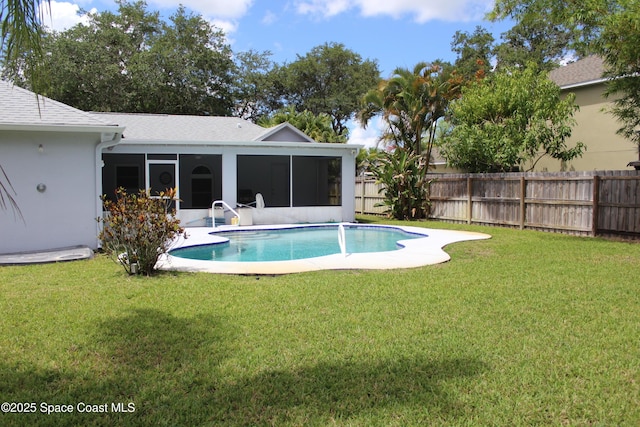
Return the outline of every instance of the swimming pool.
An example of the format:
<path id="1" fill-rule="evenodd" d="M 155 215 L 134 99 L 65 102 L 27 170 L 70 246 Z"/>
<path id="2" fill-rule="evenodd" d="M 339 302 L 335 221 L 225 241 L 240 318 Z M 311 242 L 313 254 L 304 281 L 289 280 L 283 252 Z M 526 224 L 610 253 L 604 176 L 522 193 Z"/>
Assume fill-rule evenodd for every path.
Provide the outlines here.
<path id="1" fill-rule="evenodd" d="M 214 234 L 229 240 L 225 242 L 181 248 L 171 251 L 171 256 L 199 260 L 239 262 L 282 261 L 311 258 L 342 253 L 339 238 L 339 225 L 323 225 L 321 226 L 299 227 L 264 230 L 222 231 Z M 424 234 L 411 233 L 400 229 L 357 225 L 344 225 L 345 250 L 346 254 L 391 251 L 404 247 L 398 242 L 403 240 L 428 237 Z"/>
<path id="2" fill-rule="evenodd" d="M 402 233 L 391 238 L 393 248 L 376 248 L 376 252 L 350 252 L 352 248 L 347 237 L 345 254 L 334 249 L 330 254 L 298 259 L 276 260 L 269 261 L 262 258 L 256 261 L 237 261 L 187 258 L 173 255 L 183 248 L 206 246 L 210 252 L 214 249 L 208 245 L 224 243 L 229 240 L 224 236 L 231 236 L 232 232 L 247 232 L 246 237 L 252 236 L 258 242 L 276 230 L 321 228 L 329 226 L 336 242 L 338 238 L 336 224 L 278 225 L 238 227 L 228 227 L 224 230 L 203 227 L 187 228 L 188 239 L 181 237 L 174 242 L 172 251 L 161 256 L 156 267 L 165 270 L 235 274 L 283 274 L 330 269 L 392 269 L 417 267 L 449 261 L 450 257 L 443 249 L 446 245 L 461 241 L 487 239 L 491 237 L 487 234 L 463 231 L 445 230 L 408 226 L 345 224 L 345 235 L 349 228 L 354 227 L 366 232 L 394 230 Z M 268 237 L 260 244 L 267 248 L 275 239 Z M 306 242 L 316 246 L 317 238 L 306 238 Z"/>

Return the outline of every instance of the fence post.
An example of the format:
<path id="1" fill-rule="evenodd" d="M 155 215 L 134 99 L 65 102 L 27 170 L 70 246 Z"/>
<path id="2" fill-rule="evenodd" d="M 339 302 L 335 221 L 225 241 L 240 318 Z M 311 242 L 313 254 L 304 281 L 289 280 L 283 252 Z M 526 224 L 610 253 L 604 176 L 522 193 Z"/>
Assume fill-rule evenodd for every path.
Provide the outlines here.
<path id="1" fill-rule="evenodd" d="M 361 214 L 365 214 L 365 193 L 366 181 L 365 179 L 361 179 Z"/>
<path id="2" fill-rule="evenodd" d="M 473 188 L 472 183 L 472 179 L 469 175 L 467 178 L 468 205 L 467 206 L 467 223 L 470 224 L 472 223 L 472 196 L 473 198 L 472 190 Z"/>
<path id="3" fill-rule="evenodd" d="M 525 200 L 526 196 L 526 180 L 523 175 L 520 179 L 520 228 L 521 230 L 525 228 L 526 218 L 526 204 Z"/>
<path id="4" fill-rule="evenodd" d="M 593 180 L 593 192 L 592 199 L 593 197 L 592 206 L 592 235 L 595 236 L 597 235 L 599 218 L 599 188 L 600 178 L 598 175 L 594 175 Z"/>

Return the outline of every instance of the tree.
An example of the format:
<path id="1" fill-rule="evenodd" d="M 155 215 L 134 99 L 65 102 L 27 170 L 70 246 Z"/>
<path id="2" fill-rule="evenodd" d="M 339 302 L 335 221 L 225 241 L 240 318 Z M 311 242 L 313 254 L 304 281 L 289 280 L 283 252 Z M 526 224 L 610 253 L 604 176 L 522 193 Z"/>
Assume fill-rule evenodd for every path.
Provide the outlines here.
<path id="1" fill-rule="evenodd" d="M 462 79 L 452 71 L 449 64 L 428 64 L 423 62 L 418 64 L 411 70 L 399 67 L 390 79 L 381 81 L 377 89 L 369 91 L 364 99 L 365 107 L 357 114 L 361 125 L 366 126 L 373 117 L 380 116 L 387 127 L 380 139 L 391 149 L 382 153 L 379 162 L 379 167 L 374 168 L 374 175 L 385 187 L 385 202 L 390 208 L 390 213 L 399 219 L 427 217 L 429 211 L 428 186 L 426 179 L 437 128 L 437 122 L 444 117 L 450 101 L 458 97 Z"/>
<path id="2" fill-rule="evenodd" d="M 555 30 L 543 32 L 547 38 L 564 33 L 560 40 L 567 40 L 565 47 L 567 53 L 575 53 L 579 56 L 584 56 L 594 52 L 594 44 L 600 36 L 602 19 L 609 14 L 614 13 L 620 0 L 583 0 L 579 1 L 569 0 L 496 0 L 493 10 L 488 14 L 488 18 L 493 21 L 501 20 L 509 18 L 515 20 L 517 24 L 526 27 L 535 27 L 537 22 L 541 25 Z"/>
<path id="3" fill-rule="evenodd" d="M 491 61 L 494 55 L 494 37 L 483 27 L 477 26 L 473 33 L 458 31 L 454 34 L 451 44 L 452 51 L 458 55 L 454 66 L 458 74 L 468 81 L 484 77 L 487 73 L 491 71 Z"/>
<path id="4" fill-rule="evenodd" d="M 380 150 L 376 147 L 371 147 L 364 149 L 360 149 L 356 157 L 356 175 L 361 176 L 372 173 L 377 164 L 380 157 Z"/>
<path id="5" fill-rule="evenodd" d="M 0 50 L 3 54 L 5 61 L 14 59 L 20 57 L 23 52 L 33 51 L 41 55 L 40 43 L 43 32 L 42 27 L 43 9 L 39 7 L 41 2 L 25 0 L 2 0 L 0 3 Z"/>
<path id="6" fill-rule="evenodd" d="M 427 158 L 429 159 L 435 135 L 437 122 L 445 115 L 449 102 L 458 96 L 462 80 L 452 69 L 450 65 L 437 63 L 431 64 L 420 62 L 411 70 L 404 68 L 397 68 L 390 79 L 381 81 L 376 89 L 369 91 L 364 98 L 365 107 L 358 113 L 358 119 L 365 128 L 373 117 L 381 116 L 387 127 L 381 139 L 384 143 L 421 155 L 424 147 Z"/>
<path id="7" fill-rule="evenodd" d="M 339 143 L 346 143 L 347 137 L 345 134 L 337 135 L 331 125 L 331 117 L 327 114 L 323 113 L 316 115 L 309 111 L 298 112 L 292 107 L 280 110 L 268 117 L 264 117 L 257 122 L 262 126 L 271 127 L 285 122 L 289 123 L 316 141 L 320 142 Z"/>
<path id="8" fill-rule="evenodd" d="M 543 19 L 533 21 L 519 22 L 500 36 L 503 42 L 497 45 L 494 50 L 496 57 L 497 68 L 512 67 L 524 67 L 529 63 L 535 63 L 539 69 L 549 71 L 557 67 L 563 59 L 570 55 L 568 33 L 561 28 Z"/>
<path id="9" fill-rule="evenodd" d="M 235 53 L 235 75 L 233 87 L 234 111 L 233 115 L 256 123 L 262 118 L 283 107 L 281 99 L 283 88 L 276 74 L 277 66 L 270 60 L 271 52 L 258 52 L 251 50 L 246 52 Z"/>
<path id="10" fill-rule="evenodd" d="M 376 62 L 371 60 L 363 60 L 360 55 L 346 48 L 343 44 L 335 43 L 328 43 L 315 47 L 304 56 L 298 56 L 297 60 L 283 66 L 277 71 L 283 83 L 283 97 L 286 105 L 292 105 L 299 112 L 307 110 L 316 115 L 323 113 L 328 114 L 331 118 L 332 127 L 337 135 L 342 135 L 348 132 L 347 122 L 354 117 L 360 106 L 360 100 L 368 90 L 374 88 L 379 79 L 380 73 Z"/>
<path id="11" fill-rule="evenodd" d="M 497 0 L 494 8 L 489 16 L 492 21 L 509 18 L 524 24 L 543 20 L 557 29 L 567 41 L 567 49 L 571 50 L 579 56 L 595 53 L 603 56 L 608 69 L 605 76 L 609 78 L 607 94 L 619 96 L 611 112 L 623 123 L 618 132 L 640 145 L 640 135 L 637 131 L 640 124 L 640 66 L 638 62 L 640 55 L 640 44 L 637 37 L 640 32 L 640 5 L 637 0 L 586 0 L 582 1 L 562 0 Z M 554 34 L 546 33 L 546 37 L 553 38 Z"/>
<path id="12" fill-rule="evenodd" d="M 614 102 L 613 113 L 623 124 L 617 132 L 640 146 L 640 60 L 640 3 L 636 1 L 620 1 L 621 10 L 616 13 L 605 17 L 601 38 L 601 50 L 608 68 L 604 75 L 609 78 L 606 96 L 618 95 Z"/>
<path id="13" fill-rule="evenodd" d="M 540 158 L 546 155 L 564 161 L 568 161 L 582 154 L 585 147 L 581 142 L 570 148 L 566 145 L 566 140 L 571 134 L 571 127 L 574 123 L 573 115 L 577 108 L 572 94 L 562 100 L 559 87 L 548 79 L 546 72 L 542 72 L 532 64 L 524 69 L 506 69 L 493 73 L 490 78 L 474 83 L 463 89 L 461 98 L 450 104 L 452 127 L 440 144 L 440 152 L 447 160 L 450 165 L 472 172 L 503 172 L 521 168 L 530 162 L 532 169 Z"/>
<path id="14" fill-rule="evenodd" d="M 233 67 L 231 50 L 224 40 L 224 34 L 198 15 L 187 14 L 182 6 L 170 17 L 170 23 L 161 21 L 157 12 L 148 12 L 144 2 L 128 3 L 120 0 L 117 13 L 105 12 L 90 15 L 88 25 L 79 24 L 62 33 L 50 33 L 45 36 L 43 48 L 47 53 L 43 59 L 43 68 L 48 76 L 48 85 L 40 93 L 85 111 L 109 111 L 206 115 L 230 115 L 232 105 L 230 93 Z M 25 58 L 9 63 L 7 72 L 16 83 L 27 86 L 32 72 L 30 55 Z"/>

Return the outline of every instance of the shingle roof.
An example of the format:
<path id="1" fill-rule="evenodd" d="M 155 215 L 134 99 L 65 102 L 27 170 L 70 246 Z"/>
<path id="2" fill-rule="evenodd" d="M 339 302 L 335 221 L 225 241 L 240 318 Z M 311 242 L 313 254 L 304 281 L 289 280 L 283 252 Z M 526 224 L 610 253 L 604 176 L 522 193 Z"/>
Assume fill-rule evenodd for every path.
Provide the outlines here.
<path id="1" fill-rule="evenodd" d="M 553 70 L 549 74 L 549 78 L 562 88 L 597 83 L 603 81 L 603 74 L 605 70 L 603 58 L 593 55 Z"/>
<path id="2" fill-rule="evenodd" d="M 113 124 L 93 115 L 45 97 L 41 96 L 36 96 L 33 92 L 23 89 L 8 82 L 0 80 L 0 124 L 5 125 L 48 126 L 69 126 L 92 127 L 113 126 Z"/>
<path id="3" fill-rule="evenodd" d="M 243 119 L 232 117 L 152 114 L 112 113 L 91 113 L 97 117 L 106 118 L 126 128 L 123 135 L 124 142 L 134 140 L 138 141 L 161 142 L 242 142 L 257 141 L 274 132 L 274 128 L 265 128 Z"/>

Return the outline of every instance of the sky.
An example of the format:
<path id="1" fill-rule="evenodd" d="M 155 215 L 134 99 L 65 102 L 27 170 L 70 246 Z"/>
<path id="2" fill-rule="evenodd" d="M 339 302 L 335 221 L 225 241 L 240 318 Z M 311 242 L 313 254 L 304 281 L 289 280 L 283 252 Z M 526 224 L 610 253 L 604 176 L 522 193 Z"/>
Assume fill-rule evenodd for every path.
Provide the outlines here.
<path id="1" fill-rule="evenodd" d="M 496 39 L 512 25 L 508 22 L 491 23 L 483 18 L 492 7 L 494 0 L 180 0 L 147 0 L 148 11 L 159 11 L 166 20 L 182 4 L 190 11 L 200 15 L 224 31 L 234 52 L 253 50 L 261 52 L 270 51 L 272 60 L 280 64 L 295 61 L 298 55 L 303 56 L 316 46 L 336 42 L 357 53 L 364 59 L 376 60 L 383 78 L 389 77 L 397 67 L 411 68 L 420 61 L 431 62 L 438 59 L 454 62 L 457 56 L 451 50 L 452 37 L 458 30 L 472 33 L 478 24 L 493 33 Z M 82 21 L 82 11 L 98 12 L 118 9 L 114 0 L 78 0 L 60 1 L 50 0 L 51 13 L 45 12 L 44 24 L 56 30 L 66 29 Z M 380 123 L 376 123 L 365 130 L 354 124 L 351 129 L 349 142 L 372 146 L 380 133 Z"/>

